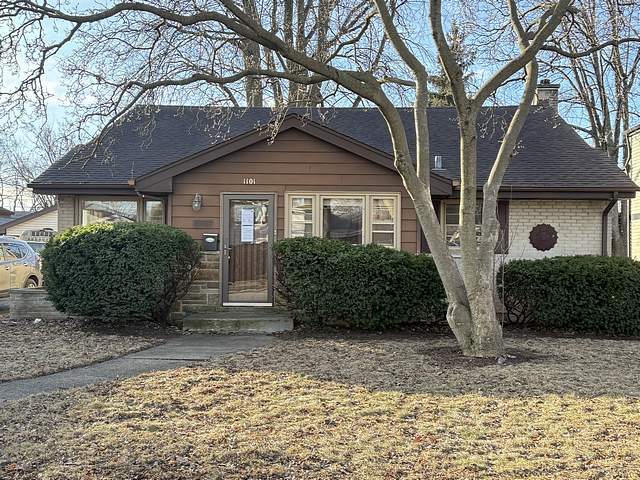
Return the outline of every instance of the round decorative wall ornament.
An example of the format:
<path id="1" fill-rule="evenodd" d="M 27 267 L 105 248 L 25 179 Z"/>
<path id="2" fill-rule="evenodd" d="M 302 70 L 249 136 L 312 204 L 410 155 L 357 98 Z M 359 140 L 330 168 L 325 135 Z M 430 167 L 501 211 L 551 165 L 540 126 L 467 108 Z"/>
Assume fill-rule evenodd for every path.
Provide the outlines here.
<path id="1" fill-rule="evenodd" d="M 558 236 L 557 232 L 553 226 L 546 224 L 538 224 L 530 231 L 529 240 L 533 247 L 540 251 L 547 251 L 552 249 L 557 244 Z"/>

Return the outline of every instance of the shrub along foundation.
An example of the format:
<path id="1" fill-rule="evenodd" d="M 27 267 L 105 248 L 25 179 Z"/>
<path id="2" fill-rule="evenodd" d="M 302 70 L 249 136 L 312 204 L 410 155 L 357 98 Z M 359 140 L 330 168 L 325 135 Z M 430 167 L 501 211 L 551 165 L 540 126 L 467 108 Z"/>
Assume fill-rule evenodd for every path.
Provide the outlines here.
<path id="1" fill-rule="evenodd" d="M 517 260 L 504 265 L 498 275 L 509 322 L 547 330 L 559 330 L 618 335 L 640 335 L 640 262 L 621 257 L 582 256 L 548 258 L 539 260 Z"/>
<path id="2" fill-rule="evenodd" d="M 445 292 L 431 256 L 425 255 L 415 255 L 377 245 L 356 246 L 340 241 L 315 238 L 296 238 L 279 241 L 274 248 L 277 274 L 276 285 L 297 322 L 319 326 L 330 325 L 375 330 L 382 330 L 403 324 L 416 323 L 443 323 L 446 311 Z"/>

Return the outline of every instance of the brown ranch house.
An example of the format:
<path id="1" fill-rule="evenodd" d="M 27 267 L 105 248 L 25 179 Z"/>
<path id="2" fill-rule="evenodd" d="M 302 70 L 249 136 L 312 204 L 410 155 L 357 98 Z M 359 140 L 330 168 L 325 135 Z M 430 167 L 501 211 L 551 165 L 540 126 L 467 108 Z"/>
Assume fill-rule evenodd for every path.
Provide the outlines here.
<path id="1" fill-rule="evenodd" d="M 112 129 L 90 158 L 85 151 L 72 151 L 30 184 L 36 193 L 58 195 L 58 232 L 77 224 L 111 221 L 163 222 L 182 229 L 206 246 L 205 273 L 179 307 L 178 317 L 190 312 L 205 312 L 219 306 L 269 306 L 273 301 L 271 246 L 276 239 L 298 236 L 318 236 L 345 240 L 355 244 L 376 243 L 414 253 L 428 251 L 411 202 L 393 165 L 391 142 L 383 119 L 375 108 L 289 109 L 274 138 L 270 126 L 275 112 L 267 108 L 219 108 L 160 106 L 136 110 Z M 545 85 L 552 101 L 534 107 L 524 128 L 516 154 L 503 182 L 499 212 L 503 236 L 496 250 L 497 260 L 580 254 L 608 254 L 608 222 L 615 199 L 634 197 L 638 187 L 602 153 L 592 148 L 555 112 L 553 96 L 558 90 Z M 455 256 L 457 246 L 459 182 L 458 134 L 454 109 L 434 108 L 428 112 L 431 139 L 433 199 L 440 214 L 443 231 Z M 516 107 L 485 108 L 479 121 L 478 162 L 478 185 L 482 185 L 499 148 L 501 135 Z M 410 143 L 414 138 L 411 108 L 404 111 Z"/>

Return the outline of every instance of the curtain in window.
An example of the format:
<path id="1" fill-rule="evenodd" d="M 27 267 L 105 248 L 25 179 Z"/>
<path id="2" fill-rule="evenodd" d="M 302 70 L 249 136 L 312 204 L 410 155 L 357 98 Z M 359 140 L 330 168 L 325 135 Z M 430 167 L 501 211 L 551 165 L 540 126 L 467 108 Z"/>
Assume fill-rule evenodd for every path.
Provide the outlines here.
<path id="1" fill-rule="evenodd" d="M 323 225 L 323 234 L 324 238 L 347 241 L 352 244 L 363 244 L 363 199 L 335 198 L 325 198 L 323 201 L 322 219 Z"/>

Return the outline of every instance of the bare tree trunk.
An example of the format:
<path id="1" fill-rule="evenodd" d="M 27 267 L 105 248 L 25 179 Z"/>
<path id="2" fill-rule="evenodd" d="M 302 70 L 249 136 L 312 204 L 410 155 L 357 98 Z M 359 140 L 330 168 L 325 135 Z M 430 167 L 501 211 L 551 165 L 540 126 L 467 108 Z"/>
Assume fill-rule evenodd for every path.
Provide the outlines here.
<path id="1" fill-rule="evenodd" d="M 244 82 L 246 102 L 248 107 L 262 107 L 264 102 L 263 100 L 262 81 L 258 78 L 249 76 L 245 78 Z M 243 45 L 242 50 L 245 68 L 259 68 L 260 56 L 259 47 L 255 44 L 249 41 L 243 41 Z"/>
<path id="2" fill-rule="evenodd" d="M 477 113 L 470 108 L 460 114 L 461 194 L 460 205 L 462 272 L 467 295 L 468 312 L 458 312 L 459 315 L 470 315 L 473 327 L 469 333 L 469 337 L 462 347 L 465 355 L 476 356 L 500 356 L 505 352 L 502 336 L 502 329 L 497 317 L 494 300 L 495 287 L 493 250 L 497 241 L 497 222 L 484 225 L 482 235 L 493 239 L 493 246 L 487 251 L 483 251 L 479 248 L 476 229 L 477 189 Z M 496 215 L 496 206 L 488 213 L 483 211 L 483 215 Z M 494 206 L 496 204 L 497 190 L 493 199 Z M 487 197 L 487 191 L 483 197 Z M 495 234 L 489 230 L 495 230 Z"/>
<path id="3" fill-rule="evenodd" d="M 275 108 L 279 108 L 283 106 L 285 102 L 281 84 L 280 79 L 276 78 L 269 78 L 268 81 L 271 87 L 273 98 Z M 266 51 L 264 57 L 265 55 L 266 64 L 268 69 L 275 70 L 276 66 L 275 62 L 273 58 L 273 52 L 270 51 Z"/>
<path id="4" fill-rule="evenodd" d="M 459 345 L 464 355 L 476 357 L 500 357 L 504 352 L 504 348 L 501 324 L 498 319 L 494 301 L 495 281 L 492 268 L 490 272 L 478 270 L 473 290 L 451 292 L 447 314 L 447 321 L 454 334 Z"/>
<path id="5" fill-rule="evenodd" d="M 473 288 L 469 288 L 469 296 L 471 308 L 471 314 L 474 321 L 473 342 L 471 356 L 484 356 L 485 352 L 492 352 L 495 357 L 504 353 L 504 346 L 501 323 L 498 318 L 495 302 L 495 293 L 496 285 L 493 248 L 489 255 L 482 255 L 479 261 Z"/>
<path id="6" fill-rule="evenodd" d="M 461 221 L 461 249 L 464 281 L 466 286 L 472 325 L 470 351 L 465 354 L 476 356 L 500 356 L 504 351 L 501 326 L 497 318 L 494 300 L 495 283 L 494 272 L 494 250 L 497 239 L 498 223 L 483 221 L 482 235 L 488 239 L 483 241 L 491 243 L 490 248 L 482 248 L 476 235 L 477 183 L 477 109 L 470 105 L 464 109 L 459 107 L 461 158 L 461 197 L 459 214 Z M 487 206 L 494 205 L 484 209 L 483 216 L 496 216 L 497 200 L 497 192 L 485 190 L 484 196 Z"/>
<path id="7" fill-rule="evenodd" d="M 327 33 L 329 28 L 330 18 L 330 6 L 328 0 L 318 0 L 317 26 L 316 27 L 317 36 L 316 55 L 318 59 L 324 60 L 328 50 L 326 45 L 327 39 Z M 323 99 L 322 96 L 321 83 L 317 83 L 309 87 L 308 99 L 307 103 L 309 107 L 316 107 L 321 105 Z"/>
<path id="8" fill-rule="evenodd" d="M 263 92 L 263 88 L 261 79 L 254 76 L 249 76 L 244 79 L 245 94 L 247 106 L 252 107 L 262 107 L 264 103 Z M 259 69 L 261 65 L 261 50 L 259 44 L 251 40 L 242 40 L 240 43 L 245 69 Z M 258 14 L 254 0 L 243 0 L 243 5 L 246 12 L 257 20 Z"/>
<path id="9" fill-rule="evenodd" d="M 493 270 L 494 257 L 493 252 L 497 239 L 497 220 L 488 224 L 487 229 L 488 242 L 494 241 L 490 253 L 484 256 L 484 261 L 479 261 L 475 231 L 475 189 L 471 195 L 472 203 L 473 214 L 472 223 L 473 241 L 462 246 L 463 262 L 468 250 L 472 252 L 467 259 L 467 271 L 463 275 L 443 239 L 439 223 L 432 203 L 428 177 L 429 173 L 428 150 L 424 137 L 428 137 L 428 127 L 426 121 L 427 109 L 422 107 L 427 95 L 421 95 L 418 88 L 416 106 L 416 128 L 421 134 L 418 139 L 417 165 L 418 175 L 414 171 L 409 159 L 404 126 L 397 112 L 392 106 L 381 108 L 394 140 L 394 154 L 398 171 L 403 179 L 403 183 L 414 203 L 416 213 L 431 249 L 431 253 L 443 283 L 448 300 L 447 321 L 464 355 L 478 357 L 500 357 L 504 352 L 501 326 L 497 318 L 494 301 L 495 280 Z M 475 146 L 475 140 L 470 141 L 467 137 L 468 131 L 461 132 L 466 148 Z M 475 151 L 470 151 L 462 146 L 461 153 L 467 157 L 475 155 Z"/>
<path id="10" fill-rule="evenodd" d="M 305 28 L 306 17 L 305 12 L 305 4 L 304 0 L 294 0 L 296 22 L 295 37 L 292 41 L 292 45 L 295 45 L 296 50 L 303 52 L 306 51 Z M 289 82 L 289 97 L 288 104 L 294 106 L 304 106 L 304 101 L 307 87 L 297 82 Z M 299 75 L 305 75 L 305 69 L 295 63 L 291 65 L 292 71 Z"/>
<path id="11" fill-rule="evenodd" d="M 281 79 L 271 77 L 267 80 L 271 88 L 275 108 L 281 108 L 284 104 L 284 97 L 282 89 Z M 274 35 L 279 30 L 278 17 L 278 2 L 273 2 L 270 18 L 270 24 L 271 31 Z M 275 53 L 271 50 L 267 48 L 264 48 L 264 56 L 267 69 L 274 71 L 277 70 L 276 62 L 274 58 Z"/>

